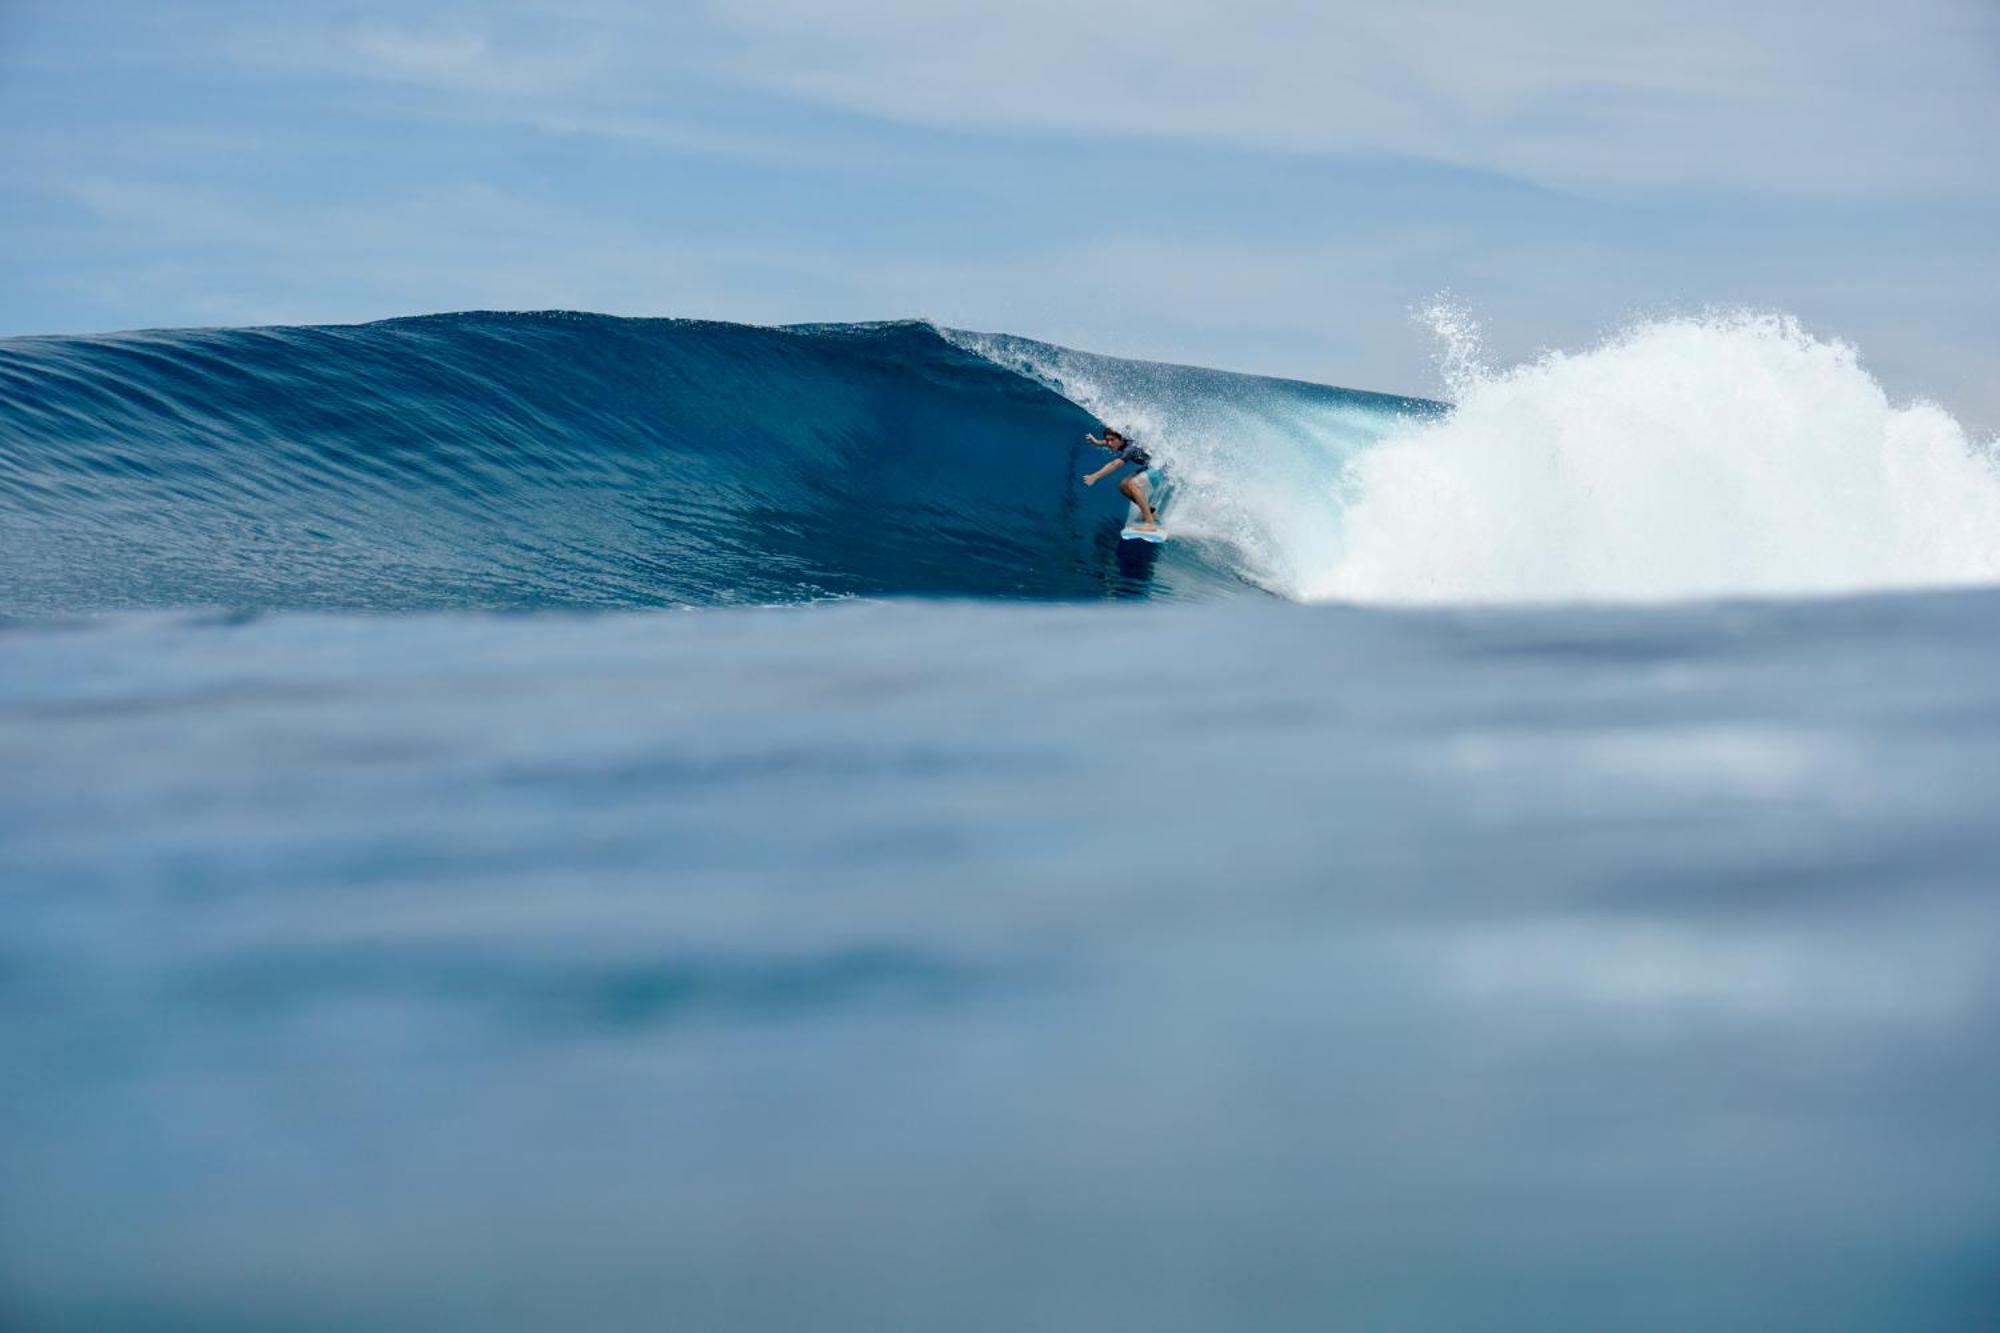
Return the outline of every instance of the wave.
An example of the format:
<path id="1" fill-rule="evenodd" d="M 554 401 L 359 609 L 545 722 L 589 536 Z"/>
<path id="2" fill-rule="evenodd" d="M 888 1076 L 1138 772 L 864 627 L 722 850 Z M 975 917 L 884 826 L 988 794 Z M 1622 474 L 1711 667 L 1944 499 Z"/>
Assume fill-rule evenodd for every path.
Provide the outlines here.
<path id="1" fill-rule="evenodd" d="M 17 613 L 192 605 L 361 609 L 574 607 L 788 602 L 838 596 L 942 595 L 1054 598 L 1213 595 L 1246 586 L 1201 543 L 1141 553 L 1116 538 L 1127 508 L 1112 487 L 1080 488 L 1078 476 L 1103 458 L 1081 438 L 1101 424 L 1080 406 L 917 323 L 773 328 L 584 315 L 468 313 L 340 327 L 207 330 L 0 342 L 0 607 Z"/>
<path id="2" fill-rule="evenodd" d="M 2000 581 L 2000 474 L 1942 408 L 1892 405 L 1846 345 L 1816 340 L 1780 316 L 1725 316 L 1646 323 L 1591 350 L 1496 373 L 1481 370 L 1462 335 L 1446 348 L 1456 406 L 1294 381 L 1099 356 L 1012 336 L 943 330 L 921 322 L 779 328 L 571 314 L 469 313 L 336 327 L 205 330 L 0 340 L 0 611 L 29 615 L 127 607 L 411 609 L 766 604 L 846 596 L 1209 597 L 1260 589 L 1293 599 L 1399 603 L 1588 600 L 1835 591 Z M 1117 540 L 1127 507 L 1110 487 L 1076 484 L 1103 457 L 1081 438 L 1107 421 L 1137 433 L 1172 478 L 1164 513 L 1177 538 L 1162 548 Z"/>

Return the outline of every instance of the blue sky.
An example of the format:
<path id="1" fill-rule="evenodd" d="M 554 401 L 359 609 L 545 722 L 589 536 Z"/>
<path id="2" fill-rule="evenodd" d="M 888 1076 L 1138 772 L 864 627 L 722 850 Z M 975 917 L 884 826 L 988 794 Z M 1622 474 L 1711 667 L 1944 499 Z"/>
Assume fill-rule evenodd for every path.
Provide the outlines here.
<path id="1" fill-rule="evenodd" d="M 1853 343 L 1898 397 L 1933 396 L 1986 435 L 2000 428 L 2000 11 L 1994 0 L 1819 0 L 1811 5 L 1749 0 L 1296 3 L 1292 0 L 921 0 L 500 3 L 0 1 L 0 333 L 77 332 L 153 326 L 349 320 L 458 308 L 571 308 L 768 322 L 923 316 L 1087 347 L 1397 391 L 1437 392 L 1433 344 L 1410 313 L 1445 292 L 1478 316 L 1499 359 L 1584 343 L 1639 316 L 1730 304 L 1780 308 Z"/>

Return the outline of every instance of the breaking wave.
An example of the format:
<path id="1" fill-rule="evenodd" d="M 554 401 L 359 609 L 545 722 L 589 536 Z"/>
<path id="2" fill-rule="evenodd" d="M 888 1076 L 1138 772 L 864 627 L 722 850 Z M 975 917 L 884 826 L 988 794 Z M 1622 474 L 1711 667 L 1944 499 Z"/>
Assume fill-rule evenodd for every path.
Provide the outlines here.
<path id="1" fill-rule="evenodd" d="M 1393 603 L 1613 600 L 1836 592 L 2000 581 L 2000 480 L 1992 456 L 1934 404 L 1893 405 L 1846 344 L 1816 339 L 1782 316 L 1730 315 L 1648 322 L 1587 351 L 1489 372 L 1457 324 L 1445 360 L 1456 406 L 1288 380 L 1097 356 L 1016 337 L 940 330 L 923 322 L 778 328 L 583 315 L 471 313 L 339 327 L 203 330 L 0 341 L 0 611 L 33 614 L 141 606 L 399 609 L 765 604 L 844 596 L 1205 597 L 1260 589 L 1293 599 Z M 1082 489 L 1077 478 L 1104 458 L 1081 438 L 1108 421 L 1137 434 L 1165 469 L 1166 546 L 1119 542 L 1126 507 L 1110 486 Z"/>

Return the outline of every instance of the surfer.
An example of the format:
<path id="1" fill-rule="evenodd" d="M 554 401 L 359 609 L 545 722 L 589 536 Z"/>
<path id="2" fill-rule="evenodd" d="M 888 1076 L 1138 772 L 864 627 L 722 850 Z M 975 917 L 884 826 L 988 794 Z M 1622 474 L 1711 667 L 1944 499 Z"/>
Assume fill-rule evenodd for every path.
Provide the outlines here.
<path id="1" fill-rule="evenodd" d="M 1090 444 L 1113 451 L 1116 456 L 1101 468 L 1083 478 L 1083 484 L 1089 487 L 1128 463 L 1133 466 L 1135 472 L 1119 481 L 1118 490 L 1139 509 L 1143 517 L 1142 528 L 1158 528 L 1158 515 L 1151 504 L 1145 474 L 1152 462 L 1145 448 L 1131 441 L 1115 428 L 1106 427 L 1103 440 L 1088 434 L 1084 437 Z"/>

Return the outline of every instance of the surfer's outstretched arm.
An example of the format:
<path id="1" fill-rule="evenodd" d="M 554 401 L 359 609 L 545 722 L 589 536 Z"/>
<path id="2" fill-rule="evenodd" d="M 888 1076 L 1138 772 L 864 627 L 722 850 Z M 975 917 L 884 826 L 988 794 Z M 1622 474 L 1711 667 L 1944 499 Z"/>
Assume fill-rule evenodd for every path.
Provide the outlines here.
<path id="1" fill-rule="evenodd" d="M 1121 458 L 1115 458 L 1098 470 L 1085 476 L 1082 481 L 1086 486 L 1093 485 L 1098 481 L 1125 465 L 1125 460 Z"/>

